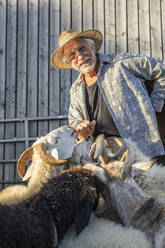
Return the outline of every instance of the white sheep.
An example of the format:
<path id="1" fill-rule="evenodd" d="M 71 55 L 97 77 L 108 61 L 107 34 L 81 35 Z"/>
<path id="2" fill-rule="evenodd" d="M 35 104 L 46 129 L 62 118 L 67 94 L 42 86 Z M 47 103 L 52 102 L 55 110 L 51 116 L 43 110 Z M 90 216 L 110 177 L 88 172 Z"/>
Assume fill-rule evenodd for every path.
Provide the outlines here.
<path id="1" fill-rule="evenodd" d="M 90 248 L 127 248 L 149 248 L 153 247 L 152 243 L 148 239 L 146 235 L 142 231 L 135 229 L 131 227 L 124 227 L 121 225 L 107 219 L 99 218 L 93 215 L 88 225 L 77 238 L 76 233 L 73 227 L 68 231 L 61 243 L 59 247 L 62 248 L 74 248 L 78 247 L 81 248 L 85 247 Z M 139 162 L 132 165 L 132 177 L 134 177 L 140 187 L 142 187 L 146 193 L 156 198 L 163 199 L 165 200 L 165 167 L 161 167 L 156 164 L 153 165 L 153 161 L 141 163 Z M 137 148 L 135 144 L 131 144 L 131 149 L 134 154 L 134 160 L 136 157 L 136 161 L 146 161 L 149 159 L 143 156 Z M 120 161 L 113 162 L 115 168 L 123 168 L 124 163 Z M 105 180 L 101 170 L 99 175 L 100 179 Z M 94 166 L 97 170 L 97 173 L 99 173 L 99 168 Z M 88 165 L 84 167 L 88 169 Z"/>
<path id="2" fill-rule="evenodd" d="M 73 225 L 71 227 L 65 235 L 63 239 L 59 245 L 59 248 L 78 248 L 76 247 L 83 248 L 122 248 L 151 248 L 152 246 L 150 242 L 147 238 L 145 234 L 139 230 L 136 229 L 123 227 L 123 226 L 114 222 L 110 221 L 107 219 L 100 218 L 96 217 L 93 213 L 89 222 L 88 226 L 86 226 L 84 230 L 77 236 L 75 229 Z"/>
<path id="3" fill-rule="evenodd" d="M 114 162 L 107 164 L 102 165 L 103 169 L 92 164 L 84 166 L 94 172 L 102 182 L 103 182 L 107 185 L 108 191 L 107 198 L 112 208 L 116 211 L 120 218 L 122 223 L 126 227 L 131 227 L 136 228 L 144 232 L 150 241 L 154 248 L 165 248 L 165 201 L 154 198 L 146 194 L 135 182 L 131 175 L 132 166 L 135 160 L 136 156 L 131 150 L 129 146 L 128 153 L 128 158 L 122 167 L 120 163 Z M 105 205 L 108 206 L 108 204 Z M 118 235 L 118 233 L 115 234 Z"/>
<path id="4" fill-rule="evenodd" d="M 91 144 L 90 140 L 86 140 L 80 141 L 76 143 L 77 139 L 77 134 L 73 128 L 67 126 L 63 126 L 52 131 L 45 136 L 38 139 L 31 147 L 24 151 L 18 161 L 17 168 L 18 166 L 18 172 L 20 176 L 24 180 L 29 180 L 28 185 L 16 185 L 8 187 L 0 192 L 0 203 L 3 204 L 8 204 L 8 205 L 19 202 L 26 198 L 28 198 L 33 194 L 38 192 L 43 184 L 48 181 L 51 177 L 56 176 L 63 170 L 64 166 L 68 165 L 81 164 L 81 160 L 86 160 L 89 155 L 89 151 Z M 32 162 L 27 171 L 25 174 L 25 167 L 27 163 L 32 158 Z"/>
<path id="5" fill-rule="evenodd" d="M 135 162 L 132 166 L 132 176 L 138 185 L 148 194 L 156 198 L 165 199 L 165 167 L 157 164 L 154 160 L 150 160 L 147 156 L 144 156 L 137 147 L 135 143 L 131 142 L 130 146 L 132 151 L 134 155 Z M 110 162 L 118 160 L 118 166 L 123 166 L 125 157 L 127 152 L 127 148 L 126 143 L 129 144 L 129 140 L 125 140 L 125 143 L 118 138 L 114 138 L 112 137 L 105 140 L 104 135 L 99 135 L 96 139 L 94 144 L 92 146 L 92 154 L 94 158 L 98 160 L 98 164 L 107 164 Z"/>

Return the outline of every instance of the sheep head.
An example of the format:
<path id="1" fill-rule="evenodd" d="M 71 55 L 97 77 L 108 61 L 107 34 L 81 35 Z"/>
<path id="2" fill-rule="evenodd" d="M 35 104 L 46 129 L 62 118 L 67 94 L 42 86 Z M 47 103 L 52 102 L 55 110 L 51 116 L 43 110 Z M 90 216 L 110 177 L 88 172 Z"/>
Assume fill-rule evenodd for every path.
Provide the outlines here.
<path id="1" fill-rule="evenodd" d="M 116 160 L 120 161 L 124 161 L 126 156 L 127 150 L 127 148 L 123 141 L 122 142 L 121 138 L 115 137 L 109 137 L 105 139 L 105 138 L 104 134 L 101 134 L 97 136 L 93 144 L 92 145 L 90 152 L 90 156 L 93 160 L 95 162 L 102 163 L 106 164 L 112 161 L 116 161 Z"/>
<path id="2" fill-rule="evenodd" d="M 40 138 L 29 148 L 25 150 L 19 159 L 17 164 L 18 174 L 22 179 L 25 175 L 25 167 L 27 163 L 32 157 L 34 153 L 37 153 L 43 162 L 50 165 L 55 166 L 60 166 L 66 163 L 70 158 L 73 152 L 75 143 L 76 143 L 77 138 L 77 134 L 72 127 L 64 126 L 61 127 L 56 129 L 49 133 L 45 136 Z"/>
<path id="3" fill-rule="evenodd" d="M 69 165 L 72 166 L 79 164 L 82 166 L 89 162 L 89 157 L 90 149 L 92 145 L 92 143 L 91 139 L 87 138 L 83 140 L 78 141 L 76 144 L 75 144 L 73 153 L 71 158 L 69 162 Z"/>
<path id="4" fill-rule="evenodd" d="M 112 203 L 111 202 L 112 198 L 111 197 L 110 186 L 115 187 L 112 185 L 124 185 L 127 180 L 129 180 L 129 177 L 134 177 L 134 173 L 136 173 L 136 170 L 146 171 L 152 167 L 155 161 L 156 160 L 148 160 L 149 158 L 142 156 L 142 155 L 138 149 L 132 142 L 128 141 L 127 142 L 127 146 L 128 152 L 126 160 L 123 162 L 118 160 L 107 163 L 101 163 L 101 167 L 99 167 L 93 164 L 86 164 L 85 168 L 93 172 L 101 181 L 101 182 L 105 184 L 105 189 L 102 193 L 103 198 L 104 200 L 104 204 L 97 210 L 96 215 L 98 216 L 102 216 L 107 215 L 111 217 L 109 218 L 117 218 L 119 217 L 116 212 L 115 214 L 115 209 L 111 208 Z"/>

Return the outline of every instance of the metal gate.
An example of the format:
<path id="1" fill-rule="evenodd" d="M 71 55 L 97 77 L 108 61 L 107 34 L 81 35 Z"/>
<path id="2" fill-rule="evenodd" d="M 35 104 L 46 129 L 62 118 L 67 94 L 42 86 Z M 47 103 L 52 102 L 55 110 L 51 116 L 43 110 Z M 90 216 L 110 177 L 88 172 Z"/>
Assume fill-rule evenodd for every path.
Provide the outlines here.
<path id="1" fill-rule="evenodd" d="M 4 144 L 15 144 L 22 143 L 22 145 L 20 153 L 26 149 L 35 141 L 37 137 L 30 137 L 29 132 L 29 126 L 30 122 L 37 121 L 49 121 L 47 122 L 54 120 L 56 121 L 67 120 L 67 116 L 65 115 L 59 115 L 61 116 L 53 117 L 49 117 L 51 116 L 45 117 L 23 118 L 10 119 L 6 119 L 0 120 L 0 124 L 11 123 L 23 123 L 24 127 L 24 134 L 25 134 L 23 138 L 18 138 L 16 137 L 8 139 L 0 139 L 0 143 L 1 147 L 4 146 L 6 145 Z M 22 183 L 22 182 L 17 173 L 17 170 L 16 165 L 19 157 L 16 157 L 16 155 L 15 155 L 15 159 L 4 159 L 0 158 L 0 189 L 4 188 L 5 185 L 9 185 L 17 183 Z M 5 179 L 5 167 L 7 164 L 10 165 L 14 166 L 13 175 L 11 175 L 10 174 L 11 178 L 7 179 Z M 49 129 L 48 133 L 50 131 Z"/>

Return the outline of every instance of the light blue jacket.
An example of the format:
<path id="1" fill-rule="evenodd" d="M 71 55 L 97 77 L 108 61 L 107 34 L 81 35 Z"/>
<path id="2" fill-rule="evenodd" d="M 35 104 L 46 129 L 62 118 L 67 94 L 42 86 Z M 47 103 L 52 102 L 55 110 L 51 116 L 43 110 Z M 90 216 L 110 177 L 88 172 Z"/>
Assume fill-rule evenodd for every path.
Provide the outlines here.
<path id="1" fill-rule="evenodd" d="M 161 112 L 164 104 L 165 94 L 165 64 L 161 61 L 141 55 L 127 53 L 119 54 L 108 55 L 98 54 L 100 63 L 99 65 L 98 78 L 98 83 L 109 111 L 112 116 L 122 138 L 125 139 L 130 139 L 134 141 L 143 154 L 151 158 L 158 155 L 165 154 L 164 148 L 160 138 L 155 113 L 154 111 Z M 70 126 L 76 127 L 83 119 L 89 119 L 85 102 L 85 86 L 81 73 L 78 78 L 71 87 L 70 94 L 71 98 L 68 117 Z M 150 80 L 154 81 L 154 87 L 150 97 L 149 96 L 144 86 L 144 80 Z"/>

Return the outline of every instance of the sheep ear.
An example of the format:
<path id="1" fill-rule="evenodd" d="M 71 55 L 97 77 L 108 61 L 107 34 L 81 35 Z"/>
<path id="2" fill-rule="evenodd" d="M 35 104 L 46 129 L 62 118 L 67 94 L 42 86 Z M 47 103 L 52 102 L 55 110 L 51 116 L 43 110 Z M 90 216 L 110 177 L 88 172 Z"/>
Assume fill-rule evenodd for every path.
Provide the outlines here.
<path id="1" fill-rule="evenodd" d="M 89 202 L 85 202 L 83 205 L 75 215 L 74 218 L 74 222 L 77 234 L 78 236 L 80 232 L 85 228 L 89 221 L 93 208 L 93 207 Z"/>

